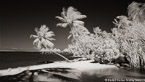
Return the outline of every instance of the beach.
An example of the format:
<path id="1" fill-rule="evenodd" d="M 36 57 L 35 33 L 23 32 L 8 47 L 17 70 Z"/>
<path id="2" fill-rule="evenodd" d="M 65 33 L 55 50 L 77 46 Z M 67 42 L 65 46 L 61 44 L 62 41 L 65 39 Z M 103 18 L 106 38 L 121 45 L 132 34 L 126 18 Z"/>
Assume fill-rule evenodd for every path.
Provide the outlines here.
<path id="1" fill-rule="evenodd" d="M 0 81 L 5 82 L 48 82 L 90 82 L 105 82 L 111 80 L 120 80 L 124 82 L 133 82 L 131 81 L 124 81 L 127 79 L 140 79 L 142 80 L 136 82 L 145 82 L 143 81 L 142 81 L 145 77 L 144 75 L 145 73 L 143 71 L 127 70 L 118 67 L 114 64 L 106 64 L 94 63 L 94 60 L 78 60 L 74 57 L 73 59 L 72 55 L 64 55 L 71 60 L 68 62 L 63 59 L 55 54 L 45 54 L 33 52 L 29 52 L 21 53 L 23 52 L 8 53 L 8 52 L 4 54 L 0 54 L 3 59 L 3 60 L 0 65 L 1 65 L 0 74 Z M 7 58 L 6 60 L 3 58 Z M 119 81 L 115 81 L 113 82 L 117 82 Z M 76 61 L 74 60 L 75 58 L 76 60 Z"/>
<path id="2" fill-rule="evenodd" d="M 24 67 L 11 68 L 2 70 L 0 70 L 0 81 L 5 82 L 107 82 L 112 81 L 116 82 L 120 81 L 127 82 L 134 82 L 132 81 L 126 81 L 131 79 L 134 80 L 138 79 L 142 81 L 133 81 L 136 82 L 144 82 L 144 77 L 145 79 L 144 73 L 142 73 L 135 71 L 131 71 L 122 69 L 117 67 L 118 66 L 113 65 L 109 65 L 96 63 L 92 63 L 92 60 L 88 60 L 86 61 L 80 61 L 72 62 L 58 61 L 53 63 L 37 65 L 33 65 Z"/>
<path id="3" fill-rule="evenodd" d="M 12 68 L 14 69 L 11 68 L 3 70 L 0 70 L 0 76 L 10 75 L 14 75 L 22 72 L 28 70 L 35 70 L 47 68 L 68 68 L 75 69 L 79 71 L 83 71 L 88 70 L 97 69 L 112 68 L 118 69 L 118 67 L 114 65 L 108 65 L 102 64 L 96 63 L 98 64 L 94 63 L 89 63 L 93 61 L 92 60 L 88 60 L 90 61 L 86 61 L 72 62 L 64 62 L 66 61 L 51 63 L 49 64 L 35 65 L 24 67 Z"/>

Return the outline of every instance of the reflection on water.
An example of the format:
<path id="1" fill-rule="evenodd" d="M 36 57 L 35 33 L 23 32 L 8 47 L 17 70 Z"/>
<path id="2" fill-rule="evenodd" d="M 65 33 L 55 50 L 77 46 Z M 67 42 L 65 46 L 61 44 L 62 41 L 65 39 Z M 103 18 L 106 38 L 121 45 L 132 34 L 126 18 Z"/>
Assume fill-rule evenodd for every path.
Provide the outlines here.
<path id="1" fill-rule="evenodd" d="M 145 74 L 140 72 L 141 71 L 134 71 L 136 70 L 128 71 L 123 69 L 109 68 L 93 70 L 88 70 L 81 72 L 77 70 L 68 68 L 50 68 L 48 69 L 41 69 L 37 70 L 25 71 L 16 75 L 10 76 L 6 76 L 0 77 L 0 82 L 145 82 L 144 79 L 145 81 Z M 137 79 L 142 80 L 140 81 L 132 81 L 134 80 Z"/>
<path id="2" fill-rule="evenodd" d="M 145 72 L 144 75 L 141 71 L 137 70 L 131 70 L 117 69 L 101 69 L 99 70 L 90 70 L 86 71 L 81 74 L 81 78 L 83 81 L 81 82 L 91 82 L 89 81 L 94 82 L 145 82 Z M 137 80 L 139 81 L 134 81 Z"/>

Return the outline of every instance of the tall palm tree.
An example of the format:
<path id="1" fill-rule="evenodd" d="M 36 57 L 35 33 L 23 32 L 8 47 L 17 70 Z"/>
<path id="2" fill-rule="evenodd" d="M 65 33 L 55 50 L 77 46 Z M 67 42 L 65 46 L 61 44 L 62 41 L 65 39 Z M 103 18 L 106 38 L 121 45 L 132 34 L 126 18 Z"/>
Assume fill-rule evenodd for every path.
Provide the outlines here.
<path id="1" fill-rule="evenodd" d="M 70 8 L 69 6 L 67 10 L 64 8 L 63 7 L 61 14 L 61 18 L 60 16 L 56 16 L 56 18 L 62 21 L 64 23 L 58 23 L 57 26 L 60 26 L 66 28 L 64 27 L 70 26 L 70 27 L 78 25 L 84 25 L 84 22 L 79 20 L 87 17 L 86 15 L 80 15 L 82 14 L 78 11 L 76 11 L 78 10 L 74 8 L 70 6 Z"/>
<path id="2" fill-rule="evenodd" d="M 69 26 L 71 30 L 69 33 L 71 34 L 68 36 L 68 40 L 71 36 L 72 38 L 72 44 L 73 48 L 72 48 L 68 46 L 68 48 L 72 49 L 73 53 L 75 54 L 75 53 L 77 54 L 82 52 L 81 49 L 80 45 L 83 43 L 85 45 L 87 40 L 83 40 L 83 41 L 81 40 L 85 38 L 85 39 L 89 38 L 87 37 L 90 33 L 86 27 L 84 27 L 84 22 L 80 20 L 87 17 L 86 15 L 82 15 L 79 11 L 76 11 L 78 10 L 72 7 L 68 7 L 67 10 L 64 8 L 63 7 L 61 14 L 61 18 L 60 16 L 56 16 L 56 18 L 62 21 L 62 23 L 58 23 L 57 26 L 60 26 L 65 28 Z M 74 52 L 73 50 L 74 48 Z"/>
<path id="3" fill-rule="evenodd" d="M 46 49 L 53 48 L 54 45 L 51 41 L 56 39 L 52 38 L 52 36 L 56 36 L 55 35 L 53 31 L 49 31 L 49 28 L 45 25 L 43 25 L 39 28 L 41 29 L 35 28 L 35 31 L 37 35 L 30 35 L 30 38 L 35 38 L 34 42 L 33 40 L 33 45 L 34 45 L 40 50 Z"/>
<path id="4" fill-rule="evenodd" d="M 145 18 L 144 16 L 145 14 L 145 4 L 143 3 L 132 2 L 128 7 L 128 14 L 129 18 L 135 22 L 139 23 L 140 21 L 140 23 L 144 22 Z"/>

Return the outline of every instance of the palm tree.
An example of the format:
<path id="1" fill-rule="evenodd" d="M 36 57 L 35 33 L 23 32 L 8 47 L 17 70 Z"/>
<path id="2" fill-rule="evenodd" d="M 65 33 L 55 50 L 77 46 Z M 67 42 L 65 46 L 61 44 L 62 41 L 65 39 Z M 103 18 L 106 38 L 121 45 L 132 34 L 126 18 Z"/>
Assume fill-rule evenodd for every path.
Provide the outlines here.
<path id="1" fill-rule="evenodd" d="M 56 18 L 62 21 L 64 23 L 58 23 L 57 26 L 60 26 L 66 28 L 64 27 L 70 26 L 70 27 L 78 25 L 84 25 L 84 22 L 79 20 L 87 17 L 86 15 L 81 15 L 81 13 L 74 8 L 70 6 L 70 8 L 69 6 L 67 10 L 64 8 L 63 7 L 61 14 L 61 18 L 60 16 L 56 16 Z"/>
<path id="2" fill-rule="evenodd" d="M 145 4 L 143 3 L 132 2 L 128 7 L 128 15 L 130 19 L 137 23 L 142 22 L 140 23 L 144 22 L 145 18 L 144 16 L 145 14 Z"/>
<path id="3" fill-rule="evenodd" d="M 68 46 L 68 49 L 69 47 L 71 51 L 72 50 L 74 54 L 77 53 L 75 54 L 80 54 L 83 52 L 81 51 L 83 47 L 82 46 L 81 44 L 85 45 L 85 43 L 86 45 L 88 41 L 86 40 L 81 40 L 84 39 L 88 39 L 88 36 L 90 33 L 86 27 L 84 27 L 84 22 L 80 20 L 87 17 L 86 15 L 82 15 L 79 11 L 76 11 L 78 10 L 72 7 L 68 7 L 67 11 L 65 8 L 63 8 L 61 14 L 61 18 L 60 16 L 56 16 L 56 18 L 62 21 L 62 23 L 58 23 L 57 26 L 60 26 L 65 28 L 69 26 L 71 30 L 69 33 L 71 34 L 68 36 L 68 40 L 71 36 L 72 38 L 72 44 L 71 46 L 73 47 Z"/>
<path id="4" fill-rule="evenodd" d="M 35 31 L 37 35 L 30 35 L 30 38 L 35 38 L 34 42 L 33 40 L 33 45 L 34 45 L 38 48 L 36 49 L 42 50 L 46 49 L 53 48 L 54 45 L 51 41 L 56 39 L 52 38 L 52 36 L 55 36 L 54 32 L 48 30 L 50 29 L 45 25 L 43 25 L 39 28 L 41 29 L 35 28 Z"/>
<path id="5" fill-rule="evenodd" d="M 77 35 L 81 34 L 78 32 L 84 31 L 82 32 L 89 33 L 88 31 L 84 26 L 84 22 L 79 20 L 88 17 L 85 15 L 80 15 L 82 14 L 78 11 L 76 11 L 78 10 L 74 8 L 70 6 L 70 8 L 69 6 L 67 10 L 64 8 L 63 7 L 61 14 L 61 18 L 60 16 L 56 16 L 56 18 L 62 21 L 62 23 L 58 23 L 57 26 L 60 26 L 66 28 L 68 26 L 70 26 L 71 29 L 70 34 L 68 37 L 68 40 L 72 35 L 74 39 L 76 36 Z M 76 30 L 78 30 L 81 29 L 81 31 L 77 31 L 76 33 Z"/>
<path id="6" fill-rule="evenodd" d="M 43 25 L 39 28 L 41 29 L 35 28 L 35 31 L 37 35 L 30 35 L 30 38 L 35 38 L 34 42 L 33 40 L 33 45 L 34 45 L 41 51 L 45 51 L 49 50 L 50 51 L 54 46 L 54 44 L 50 41 L 55 40 L 55 39 L 51 37 L 55 36 L 54 32 L 53 31 L 49 31 L 49 28 L 45 25 Z M 69 59 L 68 59 L 62 55 L 56 52 L 53 52 L 63 58 L 67 61 L 69 61 Z"/>

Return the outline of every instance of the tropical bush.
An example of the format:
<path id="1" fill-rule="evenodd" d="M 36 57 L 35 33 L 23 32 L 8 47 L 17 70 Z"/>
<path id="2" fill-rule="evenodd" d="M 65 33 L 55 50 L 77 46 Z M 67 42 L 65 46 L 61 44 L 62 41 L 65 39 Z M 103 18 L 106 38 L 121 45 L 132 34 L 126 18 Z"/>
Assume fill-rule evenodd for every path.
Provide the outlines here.
<path id="1" fill-rule="evenodd" d="M 111 62 L 112 60 L 117 58 L 119 55 L 119 53 L 116 42 L 113 40 L 111 35 L 113 34 L 109 33 L 105 32 L 107 31 L 103 31 L 98 27 L 97 27 L 92 30 L 94 30 L 94 34 L 92 34 L 91 45 L 91 49 L 94 55 L 94 57 L 98 57 L 103 59 L 101 60 L 106 60 Z"/>
<path id="2" fill-rule="evenodd" d="M 90 33 L 86 27 L 85 28 L 84 23 L 83 21 L 79 21 L 81 20 L 79 19 L 86 18 L 86 15 L 81 15 L 81 13 L 74 8 L 73 7 L 69 7 L 66 11 L 64 7 L 63 10 L 61 14 L 62 17 L 56 16 L 56 18 L 57 18 L 63 22 L 64 23 L 58 23 L 57 26 L 65 27 L 69 26 L 71 29 L 69 37 L 68 35 L 68 40 L 71 36 L 72 37 L 71 44 L 68 45 L 68 50 L 69 52 L 74 54 L 74 56 L 85 57 L 89 59 L 92 59 L 98 56 L 103 59 L 105 59 L 109 61 L 112 61 L 112 59 L 116 58 L 118 54 L 119 51 L 117 50 L 115 41 L 112 39 L 111 38 L 111 34 L 106 32 L 107 31 L 100 31 L 102 30 L 98 27 L 93 29 L 94 31 L 94 33 Z"/>
<path id="3" fill-rule="evenodd" d="M 71 50 L 70 51 L 74 53 L 74 55 L 79 56 L 90 58 L 98 57 L 104 59 L 102 60 L 107 60 L 111 62 L 113 59 L 117 59 L 120 56 L 124 56 L 130 64 L 130 67 L 135 68 L 139 68 L 144 66 L 145 60 L 144 54 L 145 52 L 145 32 L 144 11 L 145 7 L 144 4 L 133 2 L 128 6 L 128 16 L 122 16 L 124 15 L 118 16 L 117 16 L 113 23 L 114 23 L 115 27 L 112 29 L 112 33 L 107 33 L 106 31 L 102 31 L 99 27 L 94 28 L 94 33 L 91 33 L 86 31 L 86 33 L 81 31 L 82 30 L 71 30 L 73 37 L 74 35 L 72 43 L 67 47 Z M 83 26 L 77 26 L 80 28 Z"/>
<path id="4" fill-rule="evenodd" d="M 144 12 L 145 6 L 144 8 L 145 4 L 138 3 L 134 2 L 132 2 L 128 7 L 128 16 L 118 16 L 114 23 L 116 27 L 112 29 L 112 34 L 114 39 L 118 45 L 119 46 L 118 48 L 120 52 L 121 53 L 126 56 L 127 59 L 130 63 L 130 67 L 135 68 L 137 68 L 144 67 L 145 59 L 145 51 L 144 53 L 145 45 L 145 28 L 144 19 L 143 19 L 145 14 Z"/>

